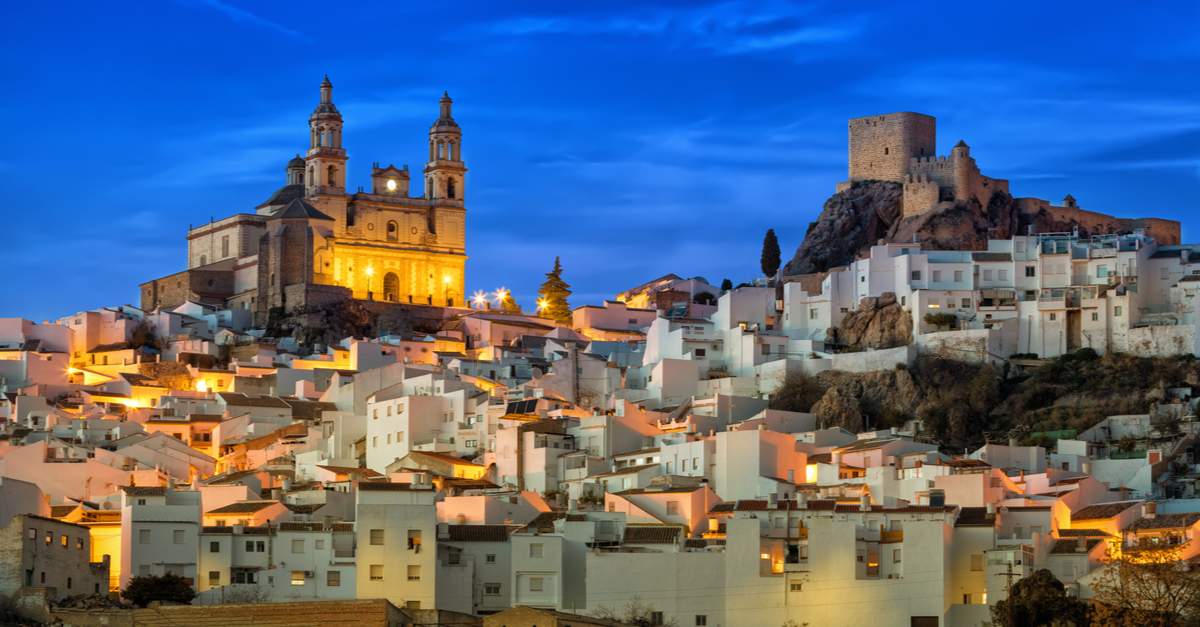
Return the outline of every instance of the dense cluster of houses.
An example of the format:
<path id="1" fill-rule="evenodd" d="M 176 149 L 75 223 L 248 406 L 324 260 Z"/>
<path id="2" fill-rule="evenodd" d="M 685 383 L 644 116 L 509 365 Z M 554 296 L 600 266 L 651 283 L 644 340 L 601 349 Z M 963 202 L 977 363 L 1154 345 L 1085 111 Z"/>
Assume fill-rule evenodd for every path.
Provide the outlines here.
<path id="1" fill-rule="evenodd" d="M 577 307 L 569 326 L 527 313 L 449 308 L 438 332 L 344 340 L 314 349 L 254 328 L 249 311 L 189 302 L 169 309 L 103 308 L 40 324 L 20 319 L 0 319 L 0 531 L 11 568 L 0 569 L 0 596 L 39 586 L 58 597 L 119 591 L 135 576 L 177 574 L 196 587 L 198 604 L 385 598 L 399 607 L 488 615 L 519 606 L 581 615 L 640 596 L 659 620 L 684 626 L 784 624 L 976 625 L 1004 595 L 1008 567 L 1021 576 L 1046 567 L 1084 598 L 1109 549 L 1149 536 L 1182 539 L 1184 558 L 1200 554 L 1200 503 L 1182 468 L 1192 463 L 1194 401 L 1190 389 L 1175 389 L 1145 416 L 1113 416 L 1088 431 L 1051 433 L 1053 448 L 992 444 L 959 456 L 942 453 L 917 422 L 886 430 L 828 428 L 813 414 L 769 409 L 770 396 L 787 372 L 867 371 L 909 362 L 918 351 L 955 347 L 956 357 L 987 362 L 1018 353 L 1059 354 L 1075 346 L 1055 325 L 1082 311 L 1087 347 L 1131 352 L 1138 324 L 1171 319 L 1152 328 L 1195 329 L 1192 251 L 1133 235 L 1085 240 L 1066 235 L 1016 237 L 982 253 L 923 251 L 916 244 L 876 246 L 869 258 L 825 276 L 820 293 L 803 283 L 722 291 L 700 278 L 662 277 L 597 306 Z M 914 317 L 912 345 L 881 351 L 837 352 L 824 334 L 861 300 L 887 293 Z M 930 328 L 921 317 L 934 307 L 966 314 L 950 331 Z M 1161 417 L 1183 426 L 1165 433 Z"/>

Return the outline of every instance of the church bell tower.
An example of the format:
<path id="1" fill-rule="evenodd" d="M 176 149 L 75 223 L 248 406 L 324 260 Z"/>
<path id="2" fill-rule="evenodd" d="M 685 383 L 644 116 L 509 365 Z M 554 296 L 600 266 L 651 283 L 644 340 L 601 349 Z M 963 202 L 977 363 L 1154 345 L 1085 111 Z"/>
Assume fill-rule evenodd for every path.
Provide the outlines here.
<path id="1" fill-rule="evenodd" d="M 344 195 L 345 189 L 346 163 L 347 159 L 345 151 L 342 147 L 342 117 L 332 101 L 332 85 L 327 76 L 320 86 L 320 103 L 310 117 L 310 147 L 306 153 L 304 180 L 307 196 L 321 194 Z"/>
<path id="2" fill-rule="evenodd" d="M 452 99 L 445 93 L 439 101 L 441 113 L 430 129 L 430 150 L 429 161 L 424 169 L 425 179 L 425 196 L 429 199 L 448 199 L 461 201 L 464 196 L 464 186 L 466 169 L 461 156 L 461 130 L 451 115 Z"/>

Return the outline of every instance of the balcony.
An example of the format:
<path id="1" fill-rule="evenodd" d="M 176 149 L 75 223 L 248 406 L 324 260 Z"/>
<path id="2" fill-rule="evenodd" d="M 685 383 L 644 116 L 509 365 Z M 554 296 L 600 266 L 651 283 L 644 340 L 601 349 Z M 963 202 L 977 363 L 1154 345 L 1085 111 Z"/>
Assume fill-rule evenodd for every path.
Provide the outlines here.
<path id="1" fill-rule="evenodd" d="M 881 539 L 881 531 L 878 529 L 863 529 L 856 529 L 856 540 L 871 542 L 879 542 Z"/>
<path id="2" fill-rule="evenodd" d="M 889 543 L 899 543 L 903 541 L 903 530 L 897 530 L 895 531 L 883 531 L 881 534 L 881 542 L 886 544 Z"/>
<path id="3" fill-rule="evenodd" d="M 784 562 L 784 572 L 809 572 L 810 570 L 807 559 L 806 559 L 795 562 Z"/>

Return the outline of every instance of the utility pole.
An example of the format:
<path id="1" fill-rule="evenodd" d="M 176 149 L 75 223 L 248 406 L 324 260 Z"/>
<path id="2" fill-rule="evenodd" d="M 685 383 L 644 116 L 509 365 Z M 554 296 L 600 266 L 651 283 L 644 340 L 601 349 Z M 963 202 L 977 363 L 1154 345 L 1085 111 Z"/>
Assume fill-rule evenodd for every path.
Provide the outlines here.
<path id="1" fill-rule="evenodd" d="M 997 573 L 996 576 L 1007 578 L 1006 589 L 1006 615 L 1007 627 L 1014 627 L 1012 585 L 1012 578 L 1017 574 L 1013 572 L 1011 560 L 1007 565 L 1007 572 L 1003 573 Z"/>

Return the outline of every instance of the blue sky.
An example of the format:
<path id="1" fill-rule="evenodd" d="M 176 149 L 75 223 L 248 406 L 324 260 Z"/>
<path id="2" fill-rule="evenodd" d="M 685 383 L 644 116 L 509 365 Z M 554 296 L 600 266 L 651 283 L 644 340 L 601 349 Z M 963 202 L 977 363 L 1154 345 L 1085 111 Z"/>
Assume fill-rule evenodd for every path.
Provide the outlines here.
<path id="1" fill-rule="evenodd" d="M 0 174 L 5 192 L 0 260 L 5 276 L 0 316 L 50 320 L 88 308 L 138 302 L 137 284 L 184 269 L 188 225 L 252 209 L 283 184 L 285 161 L 307 147 L 307 117 L 318 101 L 318 84 L 328 72 L 345 124 L 350 188 L 366 185 L 371 162 L 420 165 L 441 92 L 450 91 L 464 135 L 468 221 L 467 293 L 507 286 L 527 306 L 558 254 L 578 304 L 592 303 L 666 273 L 738 282 L 756 277 L 763 233 L 774 227 L 788 259 L 836 183 L 846 178 L 846 119 L 910 109 L 938 117 L 940 155 L 963 138 L 986 175 L 1011 179 L 1013 194 L 1059 200 L 1069 192 L 1087 209 L 1128 217 L 1154 216 L 1182 220 L 1185 242 L 1200 241 L 1200 6 L 1196 2 L 1086 3 L 658 2 L 250 2 L 243 0 L 167 0 L 130 3 L 16 3 L 0 22 L 0 64 L 6 84 L 0 107 L 5 129 Z"/>

